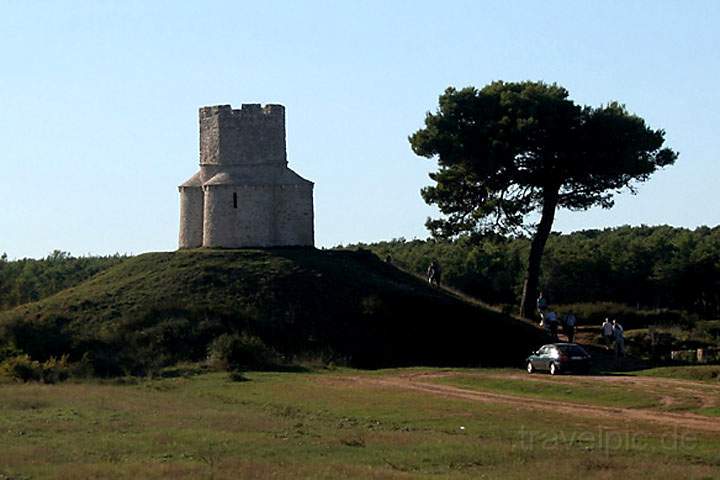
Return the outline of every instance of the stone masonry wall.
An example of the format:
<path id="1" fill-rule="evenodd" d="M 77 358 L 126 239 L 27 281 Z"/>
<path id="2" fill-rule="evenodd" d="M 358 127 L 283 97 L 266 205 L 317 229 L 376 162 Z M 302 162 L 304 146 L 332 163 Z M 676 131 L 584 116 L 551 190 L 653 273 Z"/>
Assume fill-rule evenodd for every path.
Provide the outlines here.
<path id="1" fill-rule="evenodd" d="M 204 199 L 203 192 L 201 187 L 180 187 L 180 221 L 179 244 L 179 248 L 197 248 L 202 246 L 203 240 L 203 205 Z"/>
<path id="2" fill-rule="evenodd" d="M 200 171 L 180 187 L 180 227 L 179 248 L 214 247 L 237 248 L 243 247 L 314 246 L 313 184 L 288 169 L 285 144 L 285 109 L 280 105 L 243 104 L 241 109 L 234 110 L 228 105 L 204 107 L 199 110 L 200 144 Z"/>
<path id="3" fill-rule="evenodd" d="M 226 247 L 231 248 L 257 246 L 273 246 L 273 221 L 271 212 L 273 211 L 273 188 L 264 186 L 214 186 L 206 188 L 205 221 L 204 239 L 203 246 L 208 247 Z M 233 194 L 237 195 L 238 208 L 234 208 Z"/>
<path id="4" fill-rule="evenodd" d="M 297 185 L 281 185 L 277 189 L 275 208 L 276 216 L 275 220 L 278 226 L 276 245 L 309 246 L 314 246 L 313 192 L 313 184 L 299 184 Z"/>
<path id="5" fill-rule="evenodd" d="M 246 247 L 300 246 L 310 246 L 314 245 L 312 206 L 312 186 L 278 185 L 252 185 L 250 186 L 216 186 L 206 187 L 205 198 L 203 246 L 235 248 Z M 237 194 L 237 208 L 234 207 L 233 194 Z"/>
<path id="6" fill-rule="evenodd" d="M 283 106 L 275 105 L 243 104 L 241 109 L 234 110 L 228 105 L 200 108 L 200 165 L 212 164 L 223 165 L 286 164 L 285 112 Z"/>

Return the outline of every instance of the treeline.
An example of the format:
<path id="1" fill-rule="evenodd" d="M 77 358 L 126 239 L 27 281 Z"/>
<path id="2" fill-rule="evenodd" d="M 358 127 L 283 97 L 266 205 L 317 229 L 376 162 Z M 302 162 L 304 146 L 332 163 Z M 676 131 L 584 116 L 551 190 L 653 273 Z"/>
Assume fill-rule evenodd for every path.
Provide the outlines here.
<path id="1" fill-rule="evenodd" d="M 696 313 L 706 318 L 720 318 L 720 228 L 700 227 L 694 230 L 666 226 L 625 227 L 581 231 L 570 234 L 552 234 L 547 245 L 542 267 L 541 289 L 553 304 L 600 302 L 615 302 L 642 308 L 664 308 L 681 309 Z M 495 238 L 476 239 L 464 238 L 453 242 L 399 239 L 386 242 L 352 245 L 347 248 L 367 248 L 385 260 L 388 256 L 397 265 L 419 274 L 424 274 L 431 260 L 435 259 L 442 266 L 444 282 L 490 303 L 515 305 L 519 302 L 529 247 L 529 238 Z"/>
<path id="2" fill-rule="evenodd" d="M 22 304 L 38 300 L 62 290 L 76 285 L 102 271 L 124 260 L 126 257 L 118 254 L 106 256 L 73 257 L 67 252 L 56 250 L 43 259 L 24 259 L 9 261 L 6 253 L 0 254 L 0 309 L 10 308 Z"/>
<path id="3" fill-rule="evenodd" d="M 720 228 L 700 227 L 694 230 L 664 226 L 627 227 L 582 231 L 569 234 L 552 234 L 547 245 L 542 268 L 541 289 L 553 304 L 571 304 L 595 302 L 615 302 L 643 308 L 683 309 L 708 318 L 720 318 Z M 369 249 L 383 259 L 389 257 L 400 267 L 423 275 L 432 259 L 438 260 L 442 268 L 444 282 L 492 304 L 518 305 L 529 247 L 529 238 L 486 237 L 478 239 L 463 238 L 453 242 L 399 239 L 371 244 L 358 244 L 345 247 Z M 9 261 L 5 254 L 0 255 L 0 310 L 43 298 L 75 285 L 124 260 L 122 255 L 77 257 L 57 249 L 44 259 L 24 259 Z"/>

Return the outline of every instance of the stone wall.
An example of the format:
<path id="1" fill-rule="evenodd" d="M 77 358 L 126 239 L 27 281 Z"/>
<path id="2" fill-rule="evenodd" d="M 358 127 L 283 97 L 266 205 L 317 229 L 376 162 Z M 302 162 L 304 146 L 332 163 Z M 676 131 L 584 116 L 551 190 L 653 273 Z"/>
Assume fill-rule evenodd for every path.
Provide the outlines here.
<path id="1" fill-rule="evenodd" d="M 179 248 L 197 248 L 203 245 L 203 205 L 204 199 L 202 187 L 180 187 L 180 221 L 179 244 Z"/>
<path id="2" fill-rule="evenodd" d="M 277 245 L 314 246 L 313 188 L 313 184 L 281 185 L 277 187 L 278 191 L 275 201 L 275 221 L 278 226 L 277 236 L 275 240 Z"/>
<path id="3" fill-rule="evenodd" d="M 312 186 L 297 185 L 258 185 L 234 186 L 217 185 L 205 187 L 204 231 L 203 247 L 224 247 L 229 248 L 252 247 L 294 246 L 314 246 L 314 233 L 312 209 Z M 236 209 L 233 194 L 238 199 Z"/>
<path id="4" fill-rule="evenodd" d="M 199 113 L 200 135 L 200 171 L 180 186 L 181 210 L 179 248 L 212 247 L 237 248 L 241 247 L 314 246 L 313 183 L 305 180 L 287 167 L 285 140 L 285 109 L 280 105 L 243 104 L 241 109 L 234 110 L 228 105 L 202 107 Z"/>
<path id="5" fill-rule="evenodd" d="M 273 188 L 264 186 L 206 186 L 205 221 L 204 238 L 203 247 L 227 247 L 272 246 L 272 234 Z M 237 195 L 238 208 L 234 208 L 233 194 Z"/>
<path id="6" fill-rule="evenodd" d="M 200 129 L 200 165 L 212 164 L 223 165 L 286 164 L 285 112 L 283 106 L 275 105 L 243 104 L 241 109 L 234 110 L 228 105 L 201 108 L 199 117 Z"/>

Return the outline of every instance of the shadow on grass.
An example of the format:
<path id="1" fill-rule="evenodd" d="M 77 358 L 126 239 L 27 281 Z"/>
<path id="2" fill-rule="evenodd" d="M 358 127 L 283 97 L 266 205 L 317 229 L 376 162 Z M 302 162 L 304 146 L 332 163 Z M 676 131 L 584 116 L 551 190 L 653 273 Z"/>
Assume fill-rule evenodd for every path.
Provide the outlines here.
<path id="1" fill-rule="evenodd" d="M 190 365 L 184 365 L 167 367 L 160 372 L 158 378 L 188 378 L 199 375 L 205 374 L 214 370 L 202 364 L 192 364 Z M 230 372 L 232 373 L 266 372 L 275 373 L 309 373 L 316 370 L 302 365 L 284 364 L 271 365 L 261 368 L 243 369 Z"/>

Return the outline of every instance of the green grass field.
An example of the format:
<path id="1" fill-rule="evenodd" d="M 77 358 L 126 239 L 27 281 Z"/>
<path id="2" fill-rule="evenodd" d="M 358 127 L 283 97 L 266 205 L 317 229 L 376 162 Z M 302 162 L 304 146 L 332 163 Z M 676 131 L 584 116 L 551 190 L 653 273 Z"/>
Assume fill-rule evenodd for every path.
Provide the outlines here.
<path id="1" fill-rule="evenodd" d="M 0 384 L 0 479 L 85 478 L 204 478 L 208 479 L 269 478 L 366 479 L 584 478 L 708 479 L 720 477 L 720 431 L 710 423 L 689 427 L 663 422 L 660 399 L 670 391 L 666 380 L 643 376 L 640 383 L 610 384 L 611 394 L 601 396 L 591 378 L 580 378 L 577 388 L 564 383 L 558 398 L 550 389 L 551 382 L 574 382 L 577 377 L 528 379 L 524 384 L 519 370 L 447 370 L 403 369 L 379 371 L 338 370 L 302 373 L 249 373 L 247 382 L 232 382 L 226 374 L 212 373 L 145 380 L 53 384 Z M 552 408 L 534 409 L 534 399 L 587 405 L 589 410 L 581 415 Z M 720 401 L 720 392 L 704 383 L 696 383 L 709 389 L 705 401 Z M 655 420 L 632 419 L 632 412 L 657 412 Z M 522 401 L 508 404 L 507 399 L 482 396 L 497 391 Z M 674 415 L 690 415 L 694 405 L 676 409 Z M 504 376 L 509 377 L 505 387 L 495 383 Z M 536 391 L 532 382 L 545 385 Z M 459 388 L 448 393 L 437 389 Z"/>
<path id="2" fill-rule="evenodd" d="M 644 370 L 636 373 L 643 376 L 652 376 L 662 378 L 672 378 L 708 382 L 720 385 L 720 365 L 698 365 L 694 366 L 660 367 Z"/>

